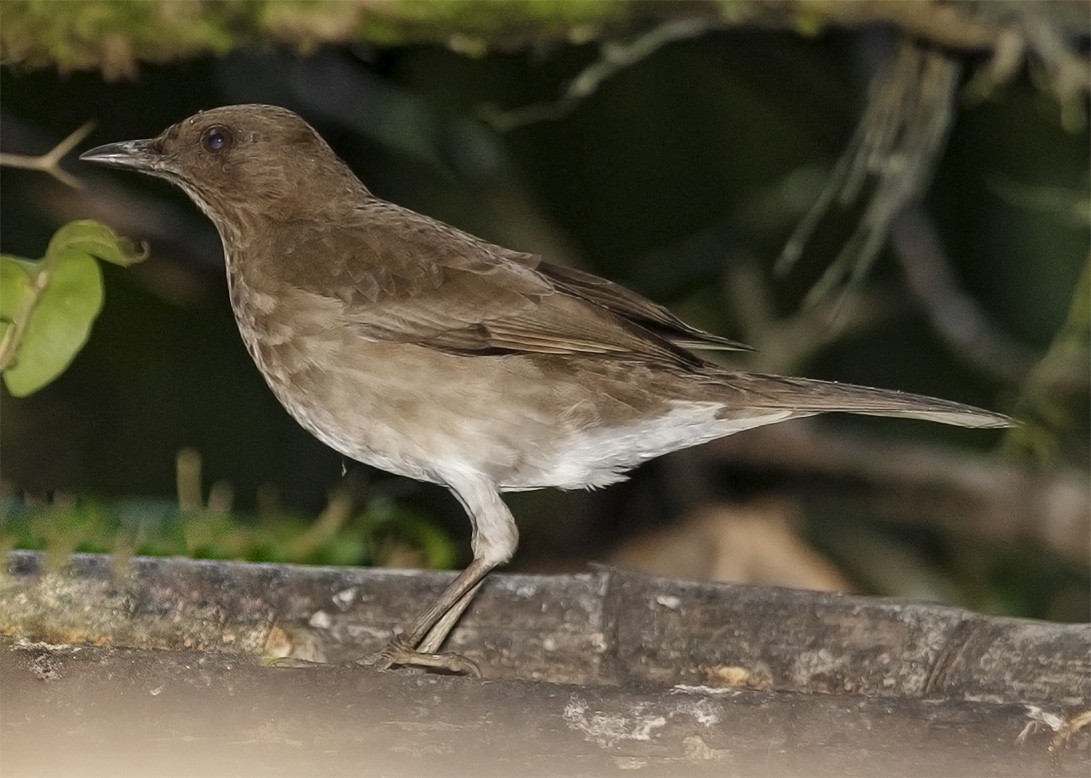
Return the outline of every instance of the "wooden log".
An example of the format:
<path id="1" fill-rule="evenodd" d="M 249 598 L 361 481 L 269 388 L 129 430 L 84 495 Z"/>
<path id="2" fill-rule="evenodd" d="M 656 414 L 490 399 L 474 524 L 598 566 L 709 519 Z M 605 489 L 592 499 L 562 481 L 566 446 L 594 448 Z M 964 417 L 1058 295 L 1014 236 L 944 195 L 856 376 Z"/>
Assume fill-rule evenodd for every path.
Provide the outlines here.
<path id="1" fill-rule="evenodd" d="M 352 665 L 291 669 L 263 667 L 261 656 L 285 655 L 344 660 L 376 647 L 450 576 L 437 574 L 78 555 L 52 569 L 40 554 L 13 552 L 0 587 L 0 730 L 2 772 L 11 775 L 353 774 L 372 775 L 695 775 L 1050 775 L 1085 775 L 1090 766 L 1087 731 L 1071 718 L 1091 706 L 1091 627 L 986 617 L 930 604 L 656 578 L 612 570 L 577 576 L 494 576 L 452 637 L 452 647 L 480 662 L 485 680 L 371 670 Z"/>

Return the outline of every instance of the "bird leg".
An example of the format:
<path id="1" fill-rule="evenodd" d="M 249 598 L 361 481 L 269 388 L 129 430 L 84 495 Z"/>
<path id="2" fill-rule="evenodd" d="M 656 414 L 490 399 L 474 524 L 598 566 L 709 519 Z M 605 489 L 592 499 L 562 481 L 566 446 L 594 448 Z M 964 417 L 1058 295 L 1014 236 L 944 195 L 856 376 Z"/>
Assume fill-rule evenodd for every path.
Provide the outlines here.
<path id="1" fill-rule="evenodd" d="M 452 491 L 466 510 L 474 528 L 472 544 L 475 558 L 439 596 L 429 608 L 420 614 L 404 632 L 395 636 L 387 646 L 378 653 L 361 659 L 360 663 L 380 669 L 401 665 L 441 669 L 456 673 L 481 675 L 475 663 L 457 654 L 437 652 L 463 613 L 471 603 L 489 572 L 509 559 L 515 550 L 518 536 L 513 517 L 501 499 L 494 484 L 485 478 L 460 476 L 447 481 Z"/>
<path id="2" fill-rule="evenodd" d="M 424 653 L 433 653 L 437 651 L 469 605 L 475 597 L 483 584 L 483 580 L 477 583 L 474 588 L 469 590 L 441 617 L 418 645 L 417 650 Z"/>
<path id="3" fill-rule="evenodd" d="M 457 654 L 436 652 L 479 589 L 485 576 L 496 566 L 476 558 L 439 596 L 431 606 L 419 615 L 405 631 L 398 634 L 378 653 L 363 657 L 357 662 L 379 669 L 387 669 L 400 665 L 443 669 L 456 673 L 479 676 L 480 672 L 475 663 Z"/>

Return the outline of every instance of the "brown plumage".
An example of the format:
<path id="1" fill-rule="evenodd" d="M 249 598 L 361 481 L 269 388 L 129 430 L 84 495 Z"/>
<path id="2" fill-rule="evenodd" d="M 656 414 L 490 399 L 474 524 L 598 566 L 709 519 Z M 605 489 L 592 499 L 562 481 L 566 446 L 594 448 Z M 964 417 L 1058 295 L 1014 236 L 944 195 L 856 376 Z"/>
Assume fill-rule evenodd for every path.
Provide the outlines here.
<path id="1" fill-rule="evenodd" d="M 832 411 L 917 418 L 971 427 L 1007 427 L 1007 417 L 956 403 L 879 389 L 729 370 L 705 360 L 690 349 L 746 348 L 686 324 L 659 305 L 609 281 L 487 243 L 455 228 L 374 197 L 303 119 L 280 107 L 245 105 L 211 110 L 186 119 L 153 139 L 102 146 L 83 155 L 85 160 L 159 176 L 180 185 L 215 223 L 223 239 L 232 304 L 243 340 L 274 393 L 302 426 L 348 457 L 391 471 L 448 486 L 464 505 L 474 526 L 474 561 L 408 629 L 369 662 L 376 665 L 419 664 L 473 671 L 473 666 L 457 656 L 435 654 L 489 571 L 510 558 L 518 541 L 515 525 L 498 492 L 552 486 L 577 489 L 620 481 L 625 471 L 655 456 L 764 424 Z"/>

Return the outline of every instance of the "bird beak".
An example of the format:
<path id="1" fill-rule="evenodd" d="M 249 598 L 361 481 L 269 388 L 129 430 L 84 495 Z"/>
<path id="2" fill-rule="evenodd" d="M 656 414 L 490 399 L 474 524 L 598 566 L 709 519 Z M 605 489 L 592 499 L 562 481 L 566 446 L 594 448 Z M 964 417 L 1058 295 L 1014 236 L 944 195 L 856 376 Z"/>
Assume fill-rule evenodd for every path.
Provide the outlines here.
<path id="1" fill-rule="evenodd" d="M 154 139 L 144 139 L 103 145 L 92 149 L 80 155 L 79 160 L 99 164 L 109 167 L 147 172 L 157 172 L 162 162 L 162 155 L 154 146 Z"/>

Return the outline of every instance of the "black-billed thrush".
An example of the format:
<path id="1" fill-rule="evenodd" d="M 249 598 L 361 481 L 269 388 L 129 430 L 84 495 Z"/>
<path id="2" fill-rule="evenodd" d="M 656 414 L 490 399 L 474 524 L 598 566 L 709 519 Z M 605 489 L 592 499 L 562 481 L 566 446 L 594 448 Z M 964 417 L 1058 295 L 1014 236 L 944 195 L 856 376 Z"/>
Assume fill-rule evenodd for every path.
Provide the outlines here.
<path id="1" fill-rule="evenodd" d="M 762 425 L 828 412 L 908 417 L 970 427 L 1008 427 L 1008 417 L 956 403 L 880 389 L 730 370 L 701 358 L 692 350 L 742 348 L 738 344 L 687 325 L 666 309 L 610 281 L 485 242 L 460 230 L 373 196 L 303 118 L 278 106 L 240 105 L 205 111 L 172 126 L 155 138 L 105 145 L 86 152 L 80 159 L 160 177 L 179 185 L 213 221 L 223 241 L 232 306 L 244 343 L 275 395 L 297 421 L 336 451 L 372 466 L 448 487 L 462 503 L 473 525 L 473 562 L 388 647 L 362 661 L 376 666 L 419 665 L 473 672 L 477 667 L 459 656 L 436 653 L 490 571 L 510 559 L 518 543 L 515 522 L 499 493 L 548 487 L 587 488 L 616 483 L 630 468 L 660 455 Z"/>

